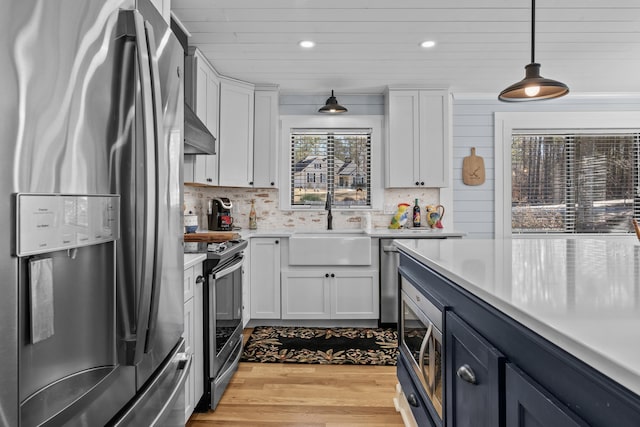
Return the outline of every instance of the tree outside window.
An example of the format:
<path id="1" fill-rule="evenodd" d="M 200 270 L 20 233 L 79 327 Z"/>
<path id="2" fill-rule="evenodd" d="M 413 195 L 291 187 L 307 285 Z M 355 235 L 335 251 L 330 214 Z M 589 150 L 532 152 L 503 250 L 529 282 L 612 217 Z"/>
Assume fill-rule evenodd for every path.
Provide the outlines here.
<path id="1" fill-rule="evenodd" d="M 588 134 L 574 133 L 534 134 L 513 134 L 511 151 L 512 211 L 512 232 L 517 233 L 538 232 L 553 233 L 599 233 L 632 232 L 631 219 L 640 217 L 639 175 L 640 171 L 640 134 Z"/>

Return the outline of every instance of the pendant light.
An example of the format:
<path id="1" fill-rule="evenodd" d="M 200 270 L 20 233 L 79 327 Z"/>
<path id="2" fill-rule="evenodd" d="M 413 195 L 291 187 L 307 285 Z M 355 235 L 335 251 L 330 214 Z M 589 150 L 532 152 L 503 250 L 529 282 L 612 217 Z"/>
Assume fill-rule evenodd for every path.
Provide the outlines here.
<path id="1" fill-rule="evenodd" d="M 347 112 L 347 108 L 344 107 L 338 104 L 338 102 L 334 95 L 334 91 L 332 89 L 331 97 L 327 99 L 326 104 L 317 111 L 321 113 L 335 114 Z"/>
<path id="2" fill-rule="evenodd" d="M 535 51 L 535 0 L 532 0 L 531 40 L 531 63 L 525 66 L 525 78 L 503 90 L 498 97 L 500 101 L 515 102 L 548 99 L 560 97 L 565 95 L 569 92 L 569 88 L 564 84 L 560 82 L 542 77 L 540 74 L 540 64 L 536 63 L 534 55 Z"/>

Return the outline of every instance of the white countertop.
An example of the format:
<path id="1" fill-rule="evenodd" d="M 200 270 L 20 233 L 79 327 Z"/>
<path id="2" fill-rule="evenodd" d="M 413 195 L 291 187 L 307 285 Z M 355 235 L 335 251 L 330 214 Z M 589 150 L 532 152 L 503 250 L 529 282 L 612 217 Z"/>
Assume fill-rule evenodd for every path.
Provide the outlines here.
<path id="1" fill-rule="evenodd" d="M 190 253 L 186 253 L 188 254 L 184 254 L 184 268 L 185 270 L 199 263 L 204 261 L 207 257 L 206 254 L 202 253 L 195 253 L 197 254 Z"/>
<path id="2" fill-rule="evenodd" d="M 265 230 L 238 230 L 243 238 L 260 237 L 290 237 L 299 234 L 317 233 L 336 234 L 343 234 L 354 233 L 377 238 L 407 238 L 414 239 L 457 237 L 462 237 L 466 234 L 457 230 L 421 228 L 416 229 L 414 228 L 398 229 L 376 228 L 368 230 L 360 229 L 336 229 L 332 230 L 320 229 L 310 229 L 298 228 Z"/>
<path id="3" fill-rule="evenodd" d="M 534 238 L 494 239 L 398 240 L 397 245 L 401 250 L 439 273 L 519 322 L 634 392 L 640 395 L 640 244 L 636 236 L 603 238 Z"/>

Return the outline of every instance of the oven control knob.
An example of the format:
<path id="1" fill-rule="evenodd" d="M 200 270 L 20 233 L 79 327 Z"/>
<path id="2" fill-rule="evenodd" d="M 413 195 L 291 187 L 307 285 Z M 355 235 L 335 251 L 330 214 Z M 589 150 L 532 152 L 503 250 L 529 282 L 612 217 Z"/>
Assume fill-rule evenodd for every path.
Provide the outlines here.
<path id="1" fill-rule="evenodd" d="M 476 376 L 474 372 L 470 366 L 466 364 L 465 364 L 461 366 L 460 366 L 457 371 L 456 373 L 458 377 L 459 377 L 463 380 L 471 384 L 477 384 Z"/>
<path id="2" fill-rule="evenodd" d="M 410 405 L 414 407 L 418 407 L 419 405 L 418 401 L 414 393 L 412 393 L 407 396 L 407 401 Z"/>

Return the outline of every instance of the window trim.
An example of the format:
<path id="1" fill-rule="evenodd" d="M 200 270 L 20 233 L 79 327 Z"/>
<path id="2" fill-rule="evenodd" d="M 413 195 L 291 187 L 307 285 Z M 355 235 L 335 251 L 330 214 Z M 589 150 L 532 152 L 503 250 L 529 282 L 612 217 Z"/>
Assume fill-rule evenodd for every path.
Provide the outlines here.
<path id="1" fill-rule="evenodd" d="M 370 211 L 382 209 L 384 193 L 382 148 L 384 127 L 384 116 L 378 115 L 346 116 L 323 116 L 294 115 L 290 116 L 281 116 L 281 130 L 280 134 L 281 154 L 280 182 L 281 186 L 279 193 L 280 210 L 297 211 L 322 211 L 322 208 L 297 206 L 293 207 L 290 202 L 291 150 L 290 135 L 291 129 L 329 129 L 338 128 L 342 129 L 355 128 L 371 128 L 372 132 L 371 137 L 371 207 L 357 207 L 331 208 L 335 211 Z"/>
<path id="2" fill-rule="evenodd" d="M 640 130 L 640 112 L 634 111 L 626 111 L 610 112 L 496 112 L 494 118 L 494 158 L 496 175 L 495 180 L 495 215 L 494 234 L 496 238 L 512 237 L 511 220 L 511 142 L 514 131 L 530 130 L 534 131 L 574 129 L 595 130 L 605 130 L 610 133 L 636 131 Z M 532 233 L 526 235 L 539 237 L 549 235 Z M 582 234 L 579 236 L 592 236 L 589 234 Z M 558 237 L 558 234 L 554 234 L 550 237 Z M 613 237 L 619 234 L 608 234 Z"/>

